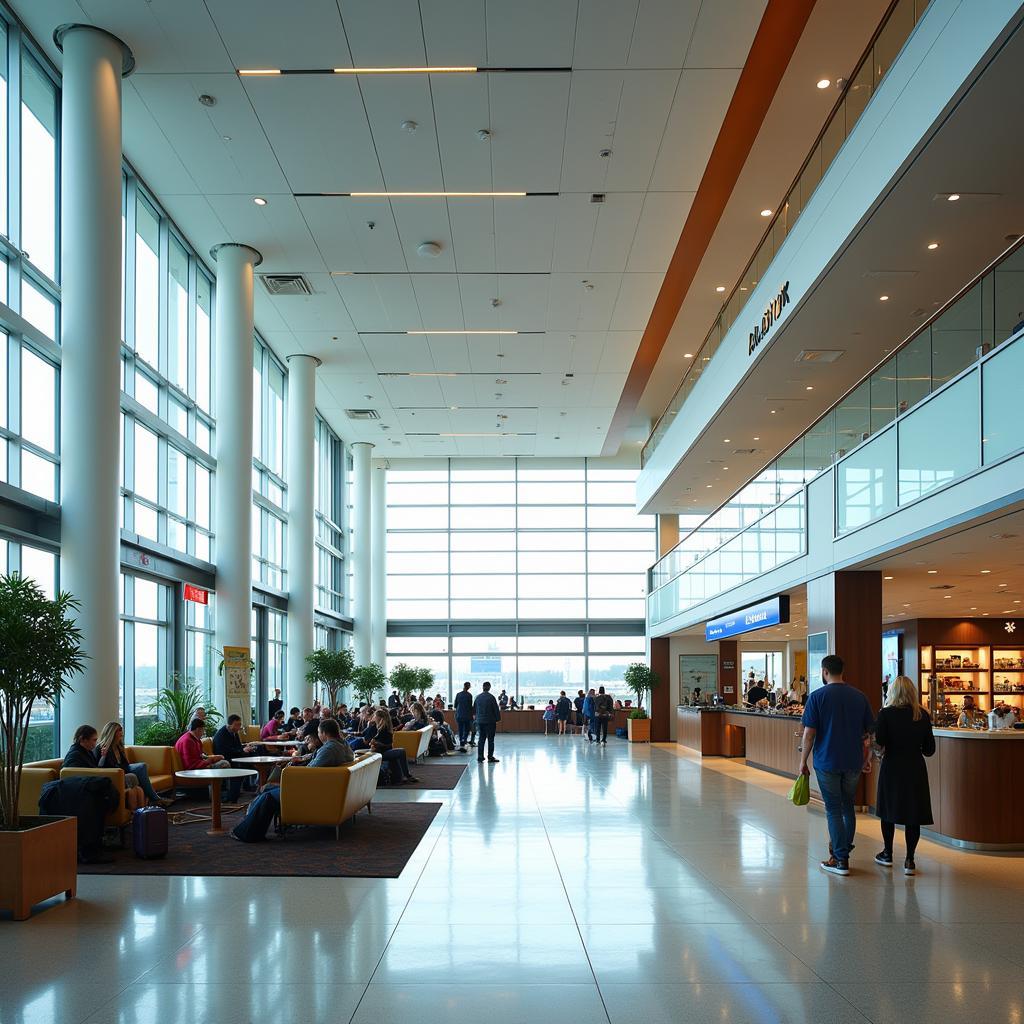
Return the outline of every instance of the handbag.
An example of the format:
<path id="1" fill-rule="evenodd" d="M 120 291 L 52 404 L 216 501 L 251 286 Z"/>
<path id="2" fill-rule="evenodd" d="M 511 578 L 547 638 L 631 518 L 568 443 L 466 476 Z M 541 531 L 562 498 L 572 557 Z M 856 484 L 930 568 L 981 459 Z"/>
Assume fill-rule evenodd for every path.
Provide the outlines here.
<path id="1" fill-rule="evenodd" d="M 808 804 L 810 799 L 809 777 L 801 772 L 797 777 L 788 795 L 793 804 L 797 806 L 803 806 Z"/>

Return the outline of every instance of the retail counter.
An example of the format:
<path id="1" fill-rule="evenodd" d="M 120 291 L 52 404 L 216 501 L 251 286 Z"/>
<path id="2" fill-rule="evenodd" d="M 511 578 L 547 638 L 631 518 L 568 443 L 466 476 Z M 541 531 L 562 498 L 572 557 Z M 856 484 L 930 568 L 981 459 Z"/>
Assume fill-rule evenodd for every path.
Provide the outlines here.
<path id="1" fill-rule="evenodd" d="M 503 711 L 501 719 L 497 727 L 497 733 L 544 733 L 543 709 L 529 710 Z M 614 735 L 615 729 L 626 728 L 628 710 L 617 709 L 609 725 L 609 733 Z M 444 713 L 445 720 L 453 729 L 457 728 L 453 709 L 446 709 Z M 567 725 L 567 731 L 579 732 L 574 709 Z M 557 732 L 557 722 L 550 722 L 549 732 Z"/>
<path id="2" fill-rule="evenodd" d="M 795 778 L 800 728 L 800 716 L 745 711 L 732 708 L 704 708 L 680 705 L 677 709 L 677 743 L 697 751 L 703 756 L 743 757 L 749 765 Z"/>

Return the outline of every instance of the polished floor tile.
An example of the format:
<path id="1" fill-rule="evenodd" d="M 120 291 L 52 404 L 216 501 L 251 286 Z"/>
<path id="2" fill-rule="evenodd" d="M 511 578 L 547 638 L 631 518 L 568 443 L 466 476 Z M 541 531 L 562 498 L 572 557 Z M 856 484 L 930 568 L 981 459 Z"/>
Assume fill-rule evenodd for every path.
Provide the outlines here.
<path id="1" fill-rule="evenodd" d="M 452 792 L 383 791 L 380 802 L 441 800 L 442 807 L 399 879 L 88 876 L 80 879 L 79 900 L 53 901 L 24 924 L 0 920 L 0 959 L 14 968 L 0 973 L 0 1024 L 177 1024 L 201 1019 L 230 1024 L 280 1019 L 365 1024 L 410 1018 L 424 1024 L 482 1017 L 490 1024 L 728 1022 L 735 1024 L 847 1024 L 932 1021 L 1023 1024 L 1024 956 L 1018 947 L 1019 908 L 1024 900 L 1024 857 L 964 853 L 923 840 L 915 879 L 879 869 L 870 861 L 880 840 L 877 820 L 860 817 L 853 875 L 839 880 L 817 870 L 827 842 L 822 814 L 786 802 L 787 781 L 725 760 L 698 761 L 672 745 L 631 747 L 617 740 L 599 749 L 570 738 L 510 737 L 500 742 L 499 765 L 471 766 Z"/>

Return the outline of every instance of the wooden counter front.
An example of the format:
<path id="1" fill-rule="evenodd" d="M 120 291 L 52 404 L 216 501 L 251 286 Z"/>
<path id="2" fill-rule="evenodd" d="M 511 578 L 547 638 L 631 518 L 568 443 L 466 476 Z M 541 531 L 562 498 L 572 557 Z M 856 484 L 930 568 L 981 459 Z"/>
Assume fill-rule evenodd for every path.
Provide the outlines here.
<path id="1" fill-rule="evenodd" d="M 723 726 L 724 712 L 703 709 L 679 704 L 676 709 L 677 723 L 677 743 L 697 751 L 703 756 L 725 756 Z"/>
<path id="2" fill-rule="evenodd" d="M 792 778 L 796 777 L 799 741 L 802 729 L 799 717 L 772 716 L 754 713 L 726 712 L 724 716 L 726 734 L 732 736 L 729 745 L 739 751 L 732 756 L 743 756 L 748 764 Z"/>

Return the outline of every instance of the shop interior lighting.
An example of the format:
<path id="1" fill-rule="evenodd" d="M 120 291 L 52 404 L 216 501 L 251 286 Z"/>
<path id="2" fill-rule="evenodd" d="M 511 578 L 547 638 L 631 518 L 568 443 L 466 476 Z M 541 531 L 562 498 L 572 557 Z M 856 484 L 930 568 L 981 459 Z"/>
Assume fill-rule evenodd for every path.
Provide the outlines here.
<path id="1" fill-rule="evenodd" d="M 831 81 L 826 78 L 822 78 L 817 81 L 816 86 L 819 90 L 824 90 L 830 87 Z"/>
<path id="2" fill-rule="evenodd" d="M 927 244 L 927 250 L 936 250 L 939 246 L 939 242 L 932 242 Z"/>
<path id="3" fill-rule="evenodd" d="M 771 209 L 765 208 L 760 211 L 760 216 L 766 218 L 772 216 L 773 212 Z"/>

